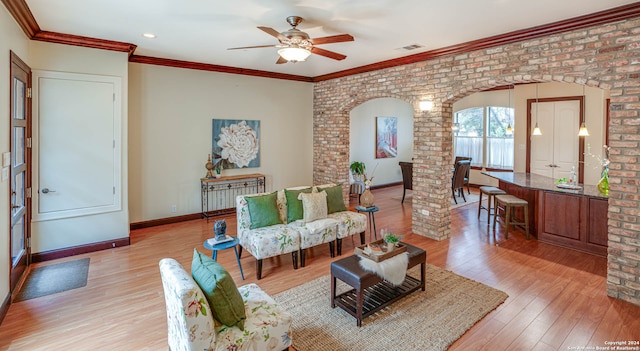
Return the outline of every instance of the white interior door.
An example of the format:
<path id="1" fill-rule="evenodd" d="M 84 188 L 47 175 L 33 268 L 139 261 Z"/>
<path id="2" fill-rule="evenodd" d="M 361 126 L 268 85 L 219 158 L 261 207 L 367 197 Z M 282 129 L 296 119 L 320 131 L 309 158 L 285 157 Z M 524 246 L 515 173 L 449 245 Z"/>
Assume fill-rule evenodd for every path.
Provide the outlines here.
<path id="1" fill-rule="evenodd" d="M 530 165 L 530 172 L 550 177 L 556 179 L 569 176 L 573 166 L 578 174 L 579 148 L 579 138 L 577 134 L 580 121 L 580 101 L 576 100 L 562 101 L 532 103 L 532 129 L 536 122 L 535 113 L 537 107 L 538 114 L 537 121 L 543 135 L 537 136 L 531 136 Z"/>
<path id="2" fill-rule="evenodd" d="M 531 136 L 530 163 L 530 173 L 538 174 L 549 177 L 554 177 L 554 169 L 553 165 L 554 153 L 554 120 L 553 103 L 533 103 L 531 107 L 532 115 L 531 124 L 532 122 L 531 130 L 538 125 L 543 135 Z"/>
<path id="3" fill-rule="evenodd" d="M 38 192 L 37 220 L 60 218 L 114 211 L 120 208 L 119 176 L 120 172 L 120 123 L 119 82 L 115 77 L 94 76 L 52 72 L 37 72 L 38 94 Z"/>

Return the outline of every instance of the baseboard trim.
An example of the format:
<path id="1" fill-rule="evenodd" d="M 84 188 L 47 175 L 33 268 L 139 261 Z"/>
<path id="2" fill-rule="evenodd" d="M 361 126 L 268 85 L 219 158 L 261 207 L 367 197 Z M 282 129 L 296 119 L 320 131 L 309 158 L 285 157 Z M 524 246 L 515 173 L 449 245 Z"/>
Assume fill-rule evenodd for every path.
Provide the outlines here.
<path id="1" fill-rule="evenodd" d="M 390 183 L 379 185 L 369 187 L 372 189 L 370 190 L 372 190 L 384 188 L 391 187 L 404 184 L 401 182 L 393 182 L 395 183 Z"/>
<path id="2" fill-rule="evenodd" d="M 10 304 L 11 304 L 11 293 L 9 293 L 4 300 L 0 306 L 0 325 L 1 325 L 8 312 Z"/>
<path id="3" fill-rule="evenodd" d="M 140 222 L 130 223 L 130 230 L 140 229 L 152 227 L 181 222 L 199 219 L 203 217 L 201 213 L 193 213 L 195 214 L 190 214 L 172 217 L 163 218 L 152 220 Z M 234 207 L 232 212 L 236 212 Z"/>
<path id="4" fill-rule="evenodd" d="M 31 258 L 33 263 L 47 261 L 82 254 L 109 249 L 117 247 L 128 246 L 130 245 L 130 237 L 100 242 L 99 242 L 62 249 L 46 251 L 32 254 Z"/>

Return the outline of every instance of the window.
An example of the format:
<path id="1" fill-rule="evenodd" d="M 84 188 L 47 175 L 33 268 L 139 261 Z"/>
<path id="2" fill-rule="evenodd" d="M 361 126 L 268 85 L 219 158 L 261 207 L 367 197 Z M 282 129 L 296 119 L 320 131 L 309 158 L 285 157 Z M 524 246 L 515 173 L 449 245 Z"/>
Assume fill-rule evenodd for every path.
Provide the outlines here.
<path id="1" fill-rule="evenodd" d="M 509 126 L 514 130 L 513 119 L 513 109 L 508 107 L 485 106 L 465 109 L 454 114 L 454 120 L 458 128 L 454 133 L 454 148 L 455 156 L 466 156 L 472 158 L 471 166 L 479 167 L 512 170 L 514 161 L 514 145 L 513 134 L 506 134 Z"/>

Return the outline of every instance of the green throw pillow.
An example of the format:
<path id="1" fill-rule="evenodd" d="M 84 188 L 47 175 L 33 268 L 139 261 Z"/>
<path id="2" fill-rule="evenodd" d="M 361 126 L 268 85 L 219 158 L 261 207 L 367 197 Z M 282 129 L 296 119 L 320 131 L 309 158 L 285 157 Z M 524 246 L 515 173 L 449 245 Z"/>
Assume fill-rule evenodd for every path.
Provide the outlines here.
<path id="1" fill-rule="evenodd" d="M 208 256 L 201 253 L 194 249 L 194 255 L 191 269 L 193 278 L 202 290 L 206 297 L 212 311 L 213 318 L 227 326 L 236 326 L 244 331 L 244 324 L 246 317 L 244 306 L 244 302 L 233 280 L 227 271 L 223 267 Z"/>
<path id="2" fill-rule="evenodd" d="M 342 185 L 336 185 L 336 186 L 325 188 L 318 188 L 318 193 L 324 190 L 327 194 L 327 200 L 328 214 L 334 213 L 336 212 L 347 211 L 347 209 L 344 202 L 342 190 Z"/>
<path id="3" fill-rule="evenodd" d="M 302 201 L 297 199 L 300 193 L 311 193 L 313 188 L 305 188 L 307 189 L 293 190 L 284 189 L 286 199 L 287 207 L 287 224 L 292 222 L 303 218 L 303 208 Z"/>
<path id="4" fill-rule="evenodd" d="M 251 220 L 250 229 L 254 229 L 282 223 L 280 217 L 277 205 L 277 192 L 273 192 L 273 193 L 265 195 L 245 197 L 248 205 L 248 209 Z"/>

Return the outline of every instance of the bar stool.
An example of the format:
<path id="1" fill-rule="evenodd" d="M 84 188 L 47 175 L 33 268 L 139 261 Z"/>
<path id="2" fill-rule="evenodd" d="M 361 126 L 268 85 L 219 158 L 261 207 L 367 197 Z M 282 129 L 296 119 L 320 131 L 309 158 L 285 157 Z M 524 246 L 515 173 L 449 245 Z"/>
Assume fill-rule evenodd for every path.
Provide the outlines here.
<path id="1" fill-rule="evenodd" d="M 528 203 L 527 201 L 516 197 L 512 195 L 496 195 L 494 198 L 494 213 L 493 230 L 495 231 L 497 219 L 499 217 L 503 217 L 499 212 L 499 207 L 504 207 L 505 212 L 504 217 L 504 221 L 506 226 L 505 238 L 508 238 L 508 233 L 510 225 L 525 225 L 526 239 L 529 240 L 530 233 L 529 235 Z M 518 222 L 514 221 L 514 212 L 516 207 L 524 207 L 524 222 Z"/>
<path id="2" fill-rule="evenodd" d="M 484 209 L 488 211 L 487 218 L 487 225 L 489 225 L 490 221 L 492 201 L 492 197 L 496 195 L 502 195 L 506 194 L 506 192 L 496 187 L 490 186 L 481 186 L 480 188 L 478 212 L 478 219 L 480 216 L 481 210 Z M 487 207 L 482 206 L 482 195 L 486 193 L 488 202 Z M 494 208 L 494 216 L 495 214 L 495 206 Z"/>

